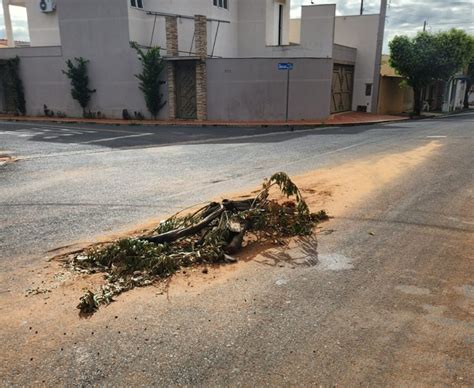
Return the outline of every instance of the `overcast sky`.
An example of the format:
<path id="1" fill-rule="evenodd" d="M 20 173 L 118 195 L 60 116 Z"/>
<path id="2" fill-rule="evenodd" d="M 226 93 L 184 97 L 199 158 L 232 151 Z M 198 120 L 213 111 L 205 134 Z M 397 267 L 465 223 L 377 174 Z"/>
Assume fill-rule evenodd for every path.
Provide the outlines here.
<path id="1" fill-rule="evenodd" d="M 386 29 L 384 52 L 388 52 L 388 41 L 398 34 L 404 34 L 412 36 L 422 29 L 424 20 L 428 21 L 427 30 L 434 32 L 454 27 L 463 29 L 474 35 L 474 0 L 389 0 L 389 5 Z M 11 7 L 12 20 L 16 40 L 29 40 L 25 10 L 19 7 Z M 337 3 L 337 14 L 342 15 L 359 14 L 361 0 L 313 0 L 315 4 Z M 380 0 L 365 0 L 365 13 L 379 13 Z M 300 13 L 300 6 L 310 4 L 312 0 L 292 0 L 292 17 L 298 17 Z M 3 11 L 0 6 L 0 38 L 4 38 Z"/>
<path id="2" fill-rule="evenodd" d="M 427 20 L 427 30 L 433 32 L 450 29 L 454 27 L 463 29 L 470 34 L 474 34 L 474 0 L 389 0 L 389 7 L 387 11 L 384 52 L 388 54 L 388 42 L 396 35 L 405 35 L 414 36 L 417 32 L 422 30 L 424 21 Z M 316 4 L 337 4 L 337 15 L 351 15 L 360 13 L 361 0 L 312 0 Z M 365 13 L 379 13 L 380 7 L 380 0 L 364 0 Z M 311 0 L 292 0 L 292 17 L 298 17 L 300 12 L 300 7 L 302 4 L 307 5 L 311 4 Z"/>

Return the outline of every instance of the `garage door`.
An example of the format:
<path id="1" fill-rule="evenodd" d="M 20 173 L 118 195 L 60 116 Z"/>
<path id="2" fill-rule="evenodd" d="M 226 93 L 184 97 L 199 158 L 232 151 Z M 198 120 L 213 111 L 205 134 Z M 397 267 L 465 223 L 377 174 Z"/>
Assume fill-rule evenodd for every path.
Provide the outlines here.
<path id="1" fill-rule="evenodd" d="M 334 113 L 343 112 L 352 110 L 352 101 L 354 78 L 354 66 L 335 64 L 333 70 L 332 89 L 331 112 Z"/>

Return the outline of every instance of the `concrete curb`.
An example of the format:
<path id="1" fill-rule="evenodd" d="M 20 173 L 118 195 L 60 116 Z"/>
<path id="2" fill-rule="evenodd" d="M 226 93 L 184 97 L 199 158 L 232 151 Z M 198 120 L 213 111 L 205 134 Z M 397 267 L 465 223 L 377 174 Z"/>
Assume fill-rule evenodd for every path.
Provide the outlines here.
<path id="1" fill-rule="evenodd" d="M 474 112 L 474 109 L 464 109 L 464 110 L 453 112 L 437 114 L 425 115 L 417 117 L 412 118 L 408 117 L 408 119 L 413 121 L 431 119 L 440 119 L 459 115 L 463 115 Z"/>
<path id="2" fill-rule="evenodd" d="M 191 122 L 183 121 L 184 122 L 176 121 L 149 121 L 145 120 L 141 121 L 110 120 L 68 119 L 59 119 L 38 117 L 0 116 L 0 121 L 13 122 L 21 122 L 38 123 L 38 125 L 45 124 L 86 124 L 99 125 L 122 126 L 150 126 L 161 127 L 165 126 L 184 127 L 218 127 L 233 128 L 237 127 L 244 128 L 265 128 L 270 127 L 293 128 L 303 129 L 310 128 L 342 127 L 347 126 L 371 125 L 410 120 L 408 117 L 403 117 L 391 119 L 347 122 L 342 121 L 340 122 L 275 122 L 217 122 L 195 121 Z"/>

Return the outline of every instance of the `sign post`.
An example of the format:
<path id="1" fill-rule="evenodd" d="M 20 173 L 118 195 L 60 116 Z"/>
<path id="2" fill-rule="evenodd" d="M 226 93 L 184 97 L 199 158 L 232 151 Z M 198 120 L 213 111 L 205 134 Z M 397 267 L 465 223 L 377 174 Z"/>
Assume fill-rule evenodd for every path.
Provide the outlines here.
<path id="1" fill-rule="evenodd" d="M 288 122 L 289 118 L 289 103 L 290 83 L 290 73 L 293 69 L 294 66 L 293 63 L 279 63 L 278 66 L 278 70 L 283 71 L 287 71 L 287 75 L 286 96 L 286 113 L 285 118 L 286 116 L 286 122 Z"/>

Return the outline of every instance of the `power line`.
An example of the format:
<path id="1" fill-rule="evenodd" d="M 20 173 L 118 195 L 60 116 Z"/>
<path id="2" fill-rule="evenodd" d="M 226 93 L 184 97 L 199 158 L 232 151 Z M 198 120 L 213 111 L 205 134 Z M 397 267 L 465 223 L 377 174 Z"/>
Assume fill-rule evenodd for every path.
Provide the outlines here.
<path id="1" fill-rule="evenodd" d="M 454 25 L 452 26 L 461 25 L 472 25 L 472 22 L 442 22 L 438 23 L 430 23 L 430 25 Z"/>

